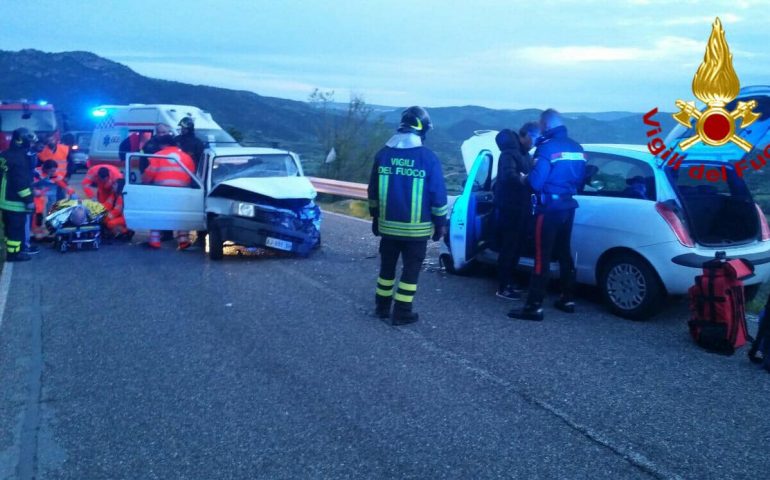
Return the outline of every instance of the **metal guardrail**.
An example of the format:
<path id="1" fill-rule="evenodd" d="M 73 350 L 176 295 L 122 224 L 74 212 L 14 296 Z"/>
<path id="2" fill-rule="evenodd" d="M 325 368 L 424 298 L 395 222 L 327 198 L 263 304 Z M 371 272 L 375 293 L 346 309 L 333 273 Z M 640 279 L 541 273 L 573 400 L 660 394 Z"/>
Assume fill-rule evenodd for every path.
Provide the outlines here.
<path id="1" fill-rule="evenodd" d="M 367 185 L 358 183 L 335 180 L 316 177 L 308 177 L 308 178 L 319 193 L 331 194 L 349 198 L 365 200 L 368 198 L 367 191 Z"/>

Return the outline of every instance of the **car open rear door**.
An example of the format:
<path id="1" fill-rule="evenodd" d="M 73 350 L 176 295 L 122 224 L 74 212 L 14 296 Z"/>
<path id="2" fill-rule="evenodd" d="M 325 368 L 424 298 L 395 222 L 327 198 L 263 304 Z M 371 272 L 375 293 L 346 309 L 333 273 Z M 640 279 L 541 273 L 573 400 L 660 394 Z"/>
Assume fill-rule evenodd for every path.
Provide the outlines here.
<path id="1" fill-rule="evenodd" d="M 124 190 L 124 214 L 128 227 L 137 230 L 205 230 L 204 190 L 202 183 L 195 174 L 184 167 L 175 156 L 166 156 L 138 154 L 129 154 L 126 158 L 125 170 L 127 174 L 126 184 Z M 188 187 L 174 187 L 142 183 L 141 166 L 149 163 L 149 157 L 166 158 L 171 160 L 182 166 L 192 178 L 192 184 Z"/>
<path id="2" fill-rule="evenodd" d="M 465 268 L 472 262 L 483 247 L 491 226 L 488 217 L 493 214 L 492 209 L 493 196 L 491 190 L 492 168 L 494 156 L 490 150 L 483 149 L 478 154 L 470 169 L 470 172 L 462 193 L 457 199 L 452 209 L 449 230 L 449 243 L 454 269 L 459 271 Z"/>

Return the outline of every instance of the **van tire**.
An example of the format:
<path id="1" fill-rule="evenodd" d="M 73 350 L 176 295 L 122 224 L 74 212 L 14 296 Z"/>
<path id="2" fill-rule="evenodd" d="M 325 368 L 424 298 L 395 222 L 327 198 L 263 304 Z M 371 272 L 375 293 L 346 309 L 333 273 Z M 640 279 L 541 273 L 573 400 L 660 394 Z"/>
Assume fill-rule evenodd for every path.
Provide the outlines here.
<path id="1" fill-rule="evenodd" d="M 656 313 L 664 298 L 665 292 L 655 271 L 642 257 L 631 253 L 617 253 L 603 261 L 599 271 L 599 289 L 606 304 L 615 315 L 634 320 L 643 320 L 652 316 Z"/>
<path id="2" fill-rule="evenodd" d="M 218 261 L 223 259 L 224 253 L 223 249 L 224 243 L 222 236 L 221 229 L 214 223 L 208 231 L 209 255 L 210 259 Z"/>

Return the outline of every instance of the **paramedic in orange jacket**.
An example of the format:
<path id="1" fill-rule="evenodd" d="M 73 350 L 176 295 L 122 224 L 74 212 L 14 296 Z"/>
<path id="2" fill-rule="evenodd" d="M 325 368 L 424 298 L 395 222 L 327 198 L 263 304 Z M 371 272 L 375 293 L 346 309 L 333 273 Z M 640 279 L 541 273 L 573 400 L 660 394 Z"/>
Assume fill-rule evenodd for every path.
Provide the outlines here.
<path id="1" fill-rule="evenodd" d="M 149 165 L 142 174 L 142 183 L 170 187 L 188 187 L 193 183 L 190 175 L 181 165 L 185 167 L 191 173 L 195 171 L 195 165 L 191 157 L 176 146 L 171 143 L 173 139 L 168 140 L 164 139 L 161 143 L 161 149 L 155 153 L 159 155 L 173 156 L 179 159 L 179 163 L 169 158 L 151 157 L 149 161 Z M 185 250 L 191 246 L 189 232 L 183 231 L 175 231 L 179 250 Z M 161 247 L 161 231 L 151 230 L 148 245 L 156 249 Z"/>
<path id="2" fill-rule="evenodd" d="M 43 150 L 38 153 L 38 158 L 41 163 L 52 159 L 57 164 L 56 175 L 68 183 L 67 170 L 68 159 L 70 148 L 66 145 L 59 143 L 57 134 L 52 134 L 47 140 L 46 145 Z M 65 194 L 65 190 L 61 190 L 57 189 L 57 200 L 64 198 Z"/>
<path id="3" fill-rule="evenodd" d="M 110 165 L 96 165 L 88 169 L 85 177 L 82 182 L 84 192 L 87 198 L 94 199 L 100 203 L 104 203 L 108 197 L 112 195 L 114 181 L 124 178 L 123 175 L 117 167 Z"/>
<path id="4" fill-rule="evenodd" d="M 132 230 L 128 229 L 126 223 L 123 213 L 124 209 L 123 188 L 126 180 L 122 178 L 117 180 L 113 184 L 113 188 L 112 195 L 102 204 L 107 211 L 105 223 L 106 227 L 115 239 L 124 240 L 131 240 L 134 234 Z"/>

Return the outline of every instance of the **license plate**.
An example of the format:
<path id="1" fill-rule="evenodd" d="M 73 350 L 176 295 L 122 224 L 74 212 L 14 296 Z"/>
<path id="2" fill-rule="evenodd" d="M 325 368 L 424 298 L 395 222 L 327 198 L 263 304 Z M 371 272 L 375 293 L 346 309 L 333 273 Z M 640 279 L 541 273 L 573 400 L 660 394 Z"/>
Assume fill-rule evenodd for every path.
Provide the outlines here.
<path id="1" fill-rule="evenodd" d="M 286 251 L 291 251 L 292 247 L 292 243 L 288 241 L 283 240 L 270 237 L 266 237 L 266 246 Z"/>

